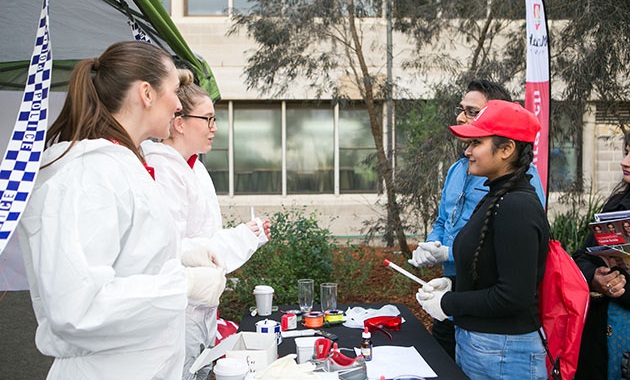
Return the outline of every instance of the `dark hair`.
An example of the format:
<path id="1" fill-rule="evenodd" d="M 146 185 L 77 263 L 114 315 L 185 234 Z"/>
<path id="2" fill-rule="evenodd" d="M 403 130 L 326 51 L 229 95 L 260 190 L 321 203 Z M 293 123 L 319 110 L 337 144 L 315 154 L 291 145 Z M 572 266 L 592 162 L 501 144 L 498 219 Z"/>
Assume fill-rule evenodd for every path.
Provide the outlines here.
<path id="1" fill-rule="evenodd" d="M 484 80 L 473 80 L 468 83 L 467 92 L 473 91 L 477 91 L 481 93 L 485 96 L 487 100 L 502 100 L 512 102 L 512 98 L 508 91 L 502 86 L 495 82 Z"/>
<path id="2" fill-rule="evenodd" d="M 474 282 L 478 280 L 477 267 L 478 257 L 483 247 L 487 233 L 490 227 L 498 201 L 515 186 L 518 181 L 526 178 L 526 174 L 533 159 L 533 143 L 511 140 L 515 142 L 517 155 L 515 160 L 511 161 L 511 166 L 515 170 L 512 177 L 498 189 L 490 201 L 490 204 L 486 212 L 483 226 L 480 231 L 480 236 L 478 245 L 475 251 L 471 267 Z M 511 139 L 498 136 L 492 136 L 493 148 L 493 153 L 508 143 Z M 473 213 L 476 212 L 480 205 L 486 201 L 487 194 L 477 205 Z"/>
<path id="3" fill-rule="evenodd" d="M 121 110 L 128 91 L 135 81 L 146 81 L 158 91 L 162 88 L 163 81 L 168 73 L 167 61 L 172 59 L 166 51 L 154 45 L 138 41 L 126 41 L 113 44 L 98 58 L 84 59 L 76 65 L 71 75 L 66 100 L 58 117 L 49 129 L 46 138 L 46 147 L 61 141 L 71 141 L 70 147 L 61 155 L 43 168 L 50 165 L 65 155 L 75 142 L 86 139 L 106 138 L 130 149 L 144 163 L 143 157 L 127 132 L 112 115 Z"/>
<path id="4" fill-rule="evenodd" d="M 189 114 L 202 97 L 210 97 L 207 91 L 194 83 L 194 75 L 189 69 L 179 69 L 178 74 L 180 85 L 177 95 L 182 105 L 182 109 L 180 114 Z"/>

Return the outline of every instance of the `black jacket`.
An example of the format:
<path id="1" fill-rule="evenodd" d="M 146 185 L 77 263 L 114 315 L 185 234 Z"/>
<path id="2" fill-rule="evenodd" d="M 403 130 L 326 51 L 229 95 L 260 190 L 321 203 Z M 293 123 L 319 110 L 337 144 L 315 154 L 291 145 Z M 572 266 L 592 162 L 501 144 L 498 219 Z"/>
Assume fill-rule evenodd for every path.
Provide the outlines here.
<path id="1" fill-rule="evenodd" d="M 454 317 L 454 324 L 470 331 L 499 334 L 522 334 L 535 331 L 539 327 L 531 315 L 537 314 L 537 288 L 544 274 L 545 260 L 548 251 L 549 229 L 546 217 L 535 191 L 526 178 L 519 181 L 513 189 L 499 199 L 493 218 L 477 263 L 478 280 L 474 281 L 471 265 L 491 198 L 504 183 L 510 179 L 511 174 L 486 183 L 491 189 L 454 241 L 453 250 L 456 267 L 456 276 L 455 291 L 444 294 L 441 303 L 443 310 Z"/>
<path id="2" fill-rule="evenodd" d="M 607 363 L 608 359 L 607 348 L 607 315 L 609 302 L 619 302 L 625 309 L 630 309 L 630 276 L 622 270 L 619 271 L 626 276 L 625 294 L 615 299 L 604 296 L 591 297 L 590 304 L 583 333 L 577 372 L 575 378 L 577 380 L 607 380 Z M 592 233 L 589 233 L 582 248 L 573 254 L 573 258 L 589 284 L 593 279 L 595 271 L 598 267 L 605 266 L 605 262 L 600 258 L 586 253 L 586 247 L 596 246 L 597 243 Z M 630 210 L 630 194 L 619 194 L 610 198 L 603 208 L 602 212 Z"/>

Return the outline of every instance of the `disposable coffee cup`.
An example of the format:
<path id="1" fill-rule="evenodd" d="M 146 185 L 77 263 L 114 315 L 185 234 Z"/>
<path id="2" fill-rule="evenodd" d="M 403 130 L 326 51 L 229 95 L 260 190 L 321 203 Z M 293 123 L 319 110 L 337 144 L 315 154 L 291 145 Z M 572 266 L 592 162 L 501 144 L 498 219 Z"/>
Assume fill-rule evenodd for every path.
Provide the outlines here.
<path id="1" fill-rule="evenodd" d="M 215 375 L 216 380 L 244 380 L 249 372 L 249 368 L 246 360 L 239 358 L 224 358 L 218 360 L 213 370 Z"/>
<path id="2" fill-rule="evenodd" d="M 264 285 L 257 285 L 254 289 L 253 293 L 255 297 L 257 311 L 259 316 L 267 316 L 271 315 L 272 311 L 272 305 L 274 290 L 272 287 Z"/>

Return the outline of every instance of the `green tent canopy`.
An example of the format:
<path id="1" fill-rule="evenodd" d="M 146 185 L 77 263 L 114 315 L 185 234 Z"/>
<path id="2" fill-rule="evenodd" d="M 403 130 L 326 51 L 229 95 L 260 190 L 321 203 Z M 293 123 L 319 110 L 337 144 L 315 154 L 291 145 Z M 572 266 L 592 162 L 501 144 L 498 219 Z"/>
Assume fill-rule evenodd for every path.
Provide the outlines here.
<path id="1" fill-rule="evenodd" d="M 65 91 L 71 71 L 78 60 L 99 56 L 108 46 L 117 41 L 134 39 L 127 21 L 133 19 L 154 43 L 168 50 L 173 56 L 178 66 L 190 68 L 195 74 L 197 82 L 210 93 L 213 100 L 220 100 L 220 93 L 210 68 L 206 61 L 191 50 L 159 0 L 49 0 L 50 30 L 50 38 L 53 55 L 53 65 L 51 91 Z M 28 61 L 32 53 L 38 21 L 43 0 L 4 0 L 0 19 L 0 90 L 23 90 L 28 69 Z"/>

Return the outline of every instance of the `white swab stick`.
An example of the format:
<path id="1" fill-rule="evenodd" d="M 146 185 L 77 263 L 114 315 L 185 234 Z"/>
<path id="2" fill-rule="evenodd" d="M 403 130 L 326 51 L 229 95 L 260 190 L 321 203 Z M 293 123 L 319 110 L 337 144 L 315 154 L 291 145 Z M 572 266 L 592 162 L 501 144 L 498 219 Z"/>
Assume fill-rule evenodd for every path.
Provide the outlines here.
<path id="1" fill-rule="evenodd" d="M 416 276 L 397 265 L 393 263 L 388 260 L 384 260 L 384 264 L 394 269 L 400 273 L 411 279 L 416 282 L 422 285 L 426 284 L 427 283 Z"/>

